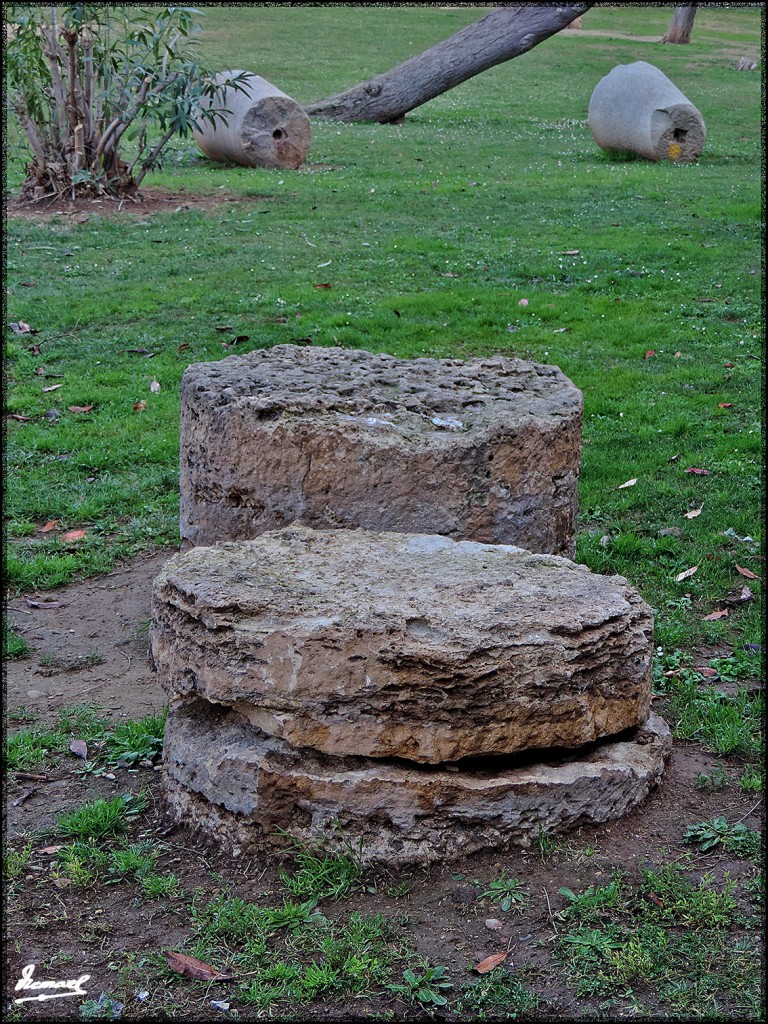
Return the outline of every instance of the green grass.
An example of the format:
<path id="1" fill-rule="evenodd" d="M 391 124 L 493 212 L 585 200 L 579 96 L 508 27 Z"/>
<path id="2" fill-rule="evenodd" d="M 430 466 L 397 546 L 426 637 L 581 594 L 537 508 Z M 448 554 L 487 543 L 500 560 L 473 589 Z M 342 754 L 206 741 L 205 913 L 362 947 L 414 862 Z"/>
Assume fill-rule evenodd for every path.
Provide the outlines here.
<path id="1" fill-rule="evenodd" d="M 55 830 L 58 835 L 67 838 L 73 838 L 83 841 L 100 839 L 124 831 L 131 816 L 141 812 L 146 805 L 146 800 L 140 796 L 128 793 L 108 801 L 100 798 L 86 804 L 78 810 L 60 815 L 56 821 Z"/>
<path id="2" fill-rule="evenodd" d="M 567 922 L 568 930 L 558 932 L 555 953 L 577 997 L 609 997 L 602 1005 L 623 1010 L 617 1016 L 633 1015 L 696 1018 L 701 1016 L 738 1019 L 741 1012 L 749 1017 L 759 1003 L 760 982 L 756 956 L 757 942 L 747 931 L 734 938 L 734 928 L 744 923 L 736 897 L 737 884 L 726 876 L 719 884 L 711 873 L 694 882 L 676 863 L 644 868 L 636 884 L 615 880 L 605 887 L 591 886 L 581 893 L 561 890 L 568 902 L 559 916 Z"/>
<path id="3" fill-rule="evenodd" d="M 228 356 L 218 325 L 249 337 L 237 352 L 311 336 L 316 344 L 361 347 L 408 357 L 511 353 L 559 365 L 585 393 L 578 558 L 597 572 L 625 574 L 656 610 L 658 641 L 666 647 L 759 641 L 761 581 L 748 581 L 758 601 L 731 608 L 727 619 L 702 621 L 740 583 L 737 564 L 761 574 L 751 546 L 733 537 L 761 537 L 760 334 L 760 76 L 734 72 L 729 61 L 760 41 L 756 9 L 700 10 L 690 47 L 664 47 L 623 37 L 663 35 L 666 9 L 590 10 L 589 24 L 609 36 L 562 34 L 413 111 L 402 126 L 314 124 L 309 164 L 300 172 L 261 171 L 210 164 L 183 142 L 150 184 L 199 192 L 227 190 L 240 200 L 214 209 L 112 219 L 95 215 L 86 223 L 8 221 L 9 319 L 23 319 L 41 332 L 32 339 L 9 338 L 9 411 L 33 418 L 9 424 L 8 581 L 13 592 L 50 587 L 109 569 L 117 557 L 178 540 L 178 384 L 187 363 Z M 211 58 L 258 70 L 300 100 L 316 99 L 393 64 L 473 20 L 480 10 L 427 8 L 260 8 L 256 10 L 207 8 L 202 47 Z M 699 163 L 683 165 L 611 160 L 592 143 L 585 117 L 591 90 L 611 66 L 628 59 L 650 59 L 701 108 L 709 135 Z M 40 365 L 62 389 L 43 394 Z M 9 161 L 9 186 L 20 180 L 19 159 Z M 55 517 L 60 530 L 42 535 L 37 528 Z M 64 542 L 64 531 L 87 529 L 80 541 Z M 699 571 L 681 584 L 673 578 L 695 564 Z M 293 59 L 311 40 L 312 62 Z M 92 413 L 69 413 L 69 405 L 92 405 Z M 709 470 L 708 477 L 684 473 L 690 466 Z M 658 535 L 676 526 L 681 536 Z"/>
<path id="4" fill-rule="evenodd" d="M 30 654 L 30 647 L 22 636 L 14 630 L 8 627 L 7 623 L 3 621 L 3 656 L 4 660 L 11 660 L 20 659 L 26 657 Z"/>
<path id="5" fill-rule="evenodd" d="M 88 749 L 87 768 L 103 772 L 107 766 L 136 767 L 140 761 L 157 759 L 161 753 L 167 708 L 159 715 L 149 715 L 139 720 L 131 720 L 111 727 L 109 721 L 101 716 L 92 704 L 78 704 L 61 709 L 52 729 L 23 728 L 7 736 L 3 748 L 4 764 L 8 770 L 24 770 L 53 766 L 66 751 L 72 738 L 84 741 Z M 28 717 L 24 708 L 8 718 L 26 721 Z"/>
<path id="6" fill-rule="evenodd" d="M 358 883 L 363 871 L 362 860 L 362 843 L 355 846 L 344 839 L 343 834 L 329 837 L 319 837 L 311 842 L 301 842 L 283 830 L 278 830 L 278 834 L 291 840 L 290 851 L 297 868 L 292 873 L 282 866 L 280 870 L 281 884 L 294 896 L 301 899 L 313 898 L 317 900 L 327 897 L 336 899 L 350 895 Z"/>

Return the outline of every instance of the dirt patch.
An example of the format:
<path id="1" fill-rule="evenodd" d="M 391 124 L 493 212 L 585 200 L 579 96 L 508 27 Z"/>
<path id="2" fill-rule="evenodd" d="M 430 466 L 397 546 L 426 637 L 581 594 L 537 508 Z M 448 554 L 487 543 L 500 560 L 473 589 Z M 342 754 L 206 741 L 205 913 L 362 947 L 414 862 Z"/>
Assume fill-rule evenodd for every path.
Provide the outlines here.
<path id="1" fill-rule="evenodd" d="M 168 949 L 190 950 L 192 893 L 199 906 L 218 893 L 233 893 L 244 900 L 279 906 L 285 895 L 279 884 L 280 853 L 266 846 L 245 864 L 168 818 L 162 799 L 162 767 L 115 767 L 109 776 L 83 773 L 82 762 L 70 755 L 36 779 L 10 773 L 7 794 L 6 840 L 18 849 L 21 835 L 32 836 L 34 851 L 24 874 L 11 886 L 6 948 L 6 1007 L 14 997 L 13 987 L 25 965 L 36 963 L 40 977 L 70 979 L 89 973 L 88 998 L 111 993 L 124 1004 L 122 1019 L 212 1020 L 227 1017 L 211 1007 L 211 1000 L 226 1000 L 243 1020 L 260 1019 L 266 1011 L 242 1000 L 238 982 L 205 984 L 171 976 L 160 953 Z M 553 955 L 562 924 L 554 915 L 564 904 L 560 886 L 579 892 L 591 884 L 606 884 L 619 866 L 632 879 L 645 864 L 669 863 L 692 851 L 695 856 L 686 869 L 700 876 L 712 870 L 713 884 L 722 887 L 725 871 L 741 881 L 754 877 L 756 864 L 712 851 L 702 855 L 682 842 L 687 825 L 721 815 L 759 829 L 761 800 L 733 785 L 715 792 L 695 787 L 696 777 L 721 767 L 737 778 L 742 768 L 739 757 L 717 758 L 696 744 L 676 741 L 663 782 L 644 805 L 620 821 L 575 830 L 550 858 L 543 862 L 536 847 L 524 850 L 511 843 L 495 851 L 423 868 L 366 871 L 363 888 L 346 901 L 321 900 L 320 910 L 331 920 L 347 921 L 354 910 L 369 915 L 381 913 L 427 962 L 446 966 L 455 986 L 450 998 L 455 1007 L 461 985 L 477 979 L 467 966 L 510 945 L 510 963 L 504 968 L 542 998 L 535 1019 L 579 1019 L 604 1014 L 604 996 L 578 997 Z M 43 723 L 52 722 L 61 708 L 88 701 L 115 722 L 139 718 L 163 707 L 163 692 L 147 657 L 151 583 L 171 551 L 160 551 L 120 566 L 110 575 L 29 599 L 60 602 L 57 607 L 34 608 L 22 597 L 9 602 L 8 621 L 31 646 L 33 654 L 7 665 L 6 706 L 11 713 L 22 704 Z M 101 878 L 84 888 L 56 877 L 56 854 L 43 852 L 61 839 L 34 837 L 35 830 L 50 830 L 57 816 L 99 796 L 108 798 L 144 790 L 149 808 L 131 824 L 131 841 L 148 840 L 162 851 L 159 870 L 176 874 L 183 895 L 144 899 L 135 880 L 110 885 Z M 290 1020 L 361 1020 L 379 1014 L 393 1020 L 474 1019 L 448 1008 L 426 1013 L 386 992 L 370 999 L 335 1001 L 330 996 L 303 1005 L 283 1004 L 271 1013 L 288 1012 Z M 524 913 L 505 913 L 477 897 L 502 868 L 519 879 L 531 896 Z M 22 1017 L 31 1020 L 78 1019 L 80 998 L 25 1004 Z M 653 988 L 637 983 L 634 995 L 654 1007 Z M 491 932 L 484 921 L 501 918 L 503 928 Z M 654 701 L 654 710 L 664 715 L 664 701 Z"/>
<path id="2" fill-rule="evenodd" d="M 172 551 L 161 551 L 116 568 L 109 575 L 48 593 L 16 598 L 7 605 L 7 623 L 24 638 L 34 655 L 6 664 L 6 707 L 11 711 L 22 705 L 38 716 L 41 723 L 52 723 L 60 709 L 82 703 L 93 704 L 104 717 L 112 719 L 139 718 L 161 710 L 165 699 L 148 660 L 148 635 L 152 581 Z M 51 602 L 55 607 L 34 607 L 30 605 Z"/>
<path id="3" fill-rule="evenodd" d="M 59 195 L 34 201 L 25 201 L 15 198 L 8 200 L 5 207 L 6 215 L 34 219 L 46 219 L 56 215 L 70 217 L 76 220 L 94 215 L 113 217 L 124 215 L 146 216 L 159 213 L 180 212 L 185 210 L 196 209 L 207 211 L 228 203 L 272 202 L 273 196 L 226 193 L 222 191 L 206 194 L 187 192 L 183 187 L 176 190 L 148 187 L 140 190 L 134 198 L 120 198 Z"/>

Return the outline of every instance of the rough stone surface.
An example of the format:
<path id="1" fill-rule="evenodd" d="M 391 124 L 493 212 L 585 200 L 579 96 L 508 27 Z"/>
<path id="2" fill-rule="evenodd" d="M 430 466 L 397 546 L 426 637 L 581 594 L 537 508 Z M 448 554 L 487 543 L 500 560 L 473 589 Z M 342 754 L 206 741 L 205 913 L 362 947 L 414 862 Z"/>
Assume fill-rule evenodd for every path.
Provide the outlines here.
<path id="1" fill-rule="evenodd" d="M 601 822 L 622 816 L 642 801 L 659 782 L 672 743 L 667 725 L 653 714 L 641 729 L 588 751 L 575 760 L 554 759 L 517 765 L 494 759 L 462 772 L 412 767 L 357 758 L 334 758 L 293 748 L 285 742 L 260 732 L 235 711 L 188 699 L 173 703 L 169 712 L 164 753 L 166 797 L 174 816 L 199 827 L 236 853 L 256 848 L 278 828 L 289 829 L 298 839 L 308 839 L 336 818 L 349 838 L 362 838 L 364 860 L 393 864 L 451 859 L 510 841 L 529 846 L 542 829 L 555 833 L 590 822 Z"/>
<path id="2" fill-rule="evenodd" d="M 706 131 L 702 115 L 686 97 L 659 69 L 643 60 L 631 64 L 615 66 L 598 84 L 591 97 L 588 112 L 589 125 L 594 141 L 604 150 L 629 151 L 651 160 L 691 161 L 697 159 L 704 146 Z"/>
<path id="3" fill-rule="evenodd" d="M 488 545 L 434 536 L 341 530 L 316 531 L 297 525 L 247 541 L 193 549 L 170 559 L 156 580 L 153 597 L 152 652 L 166 690 L 172 695 L 196 694 L 208 701 L 235 707 L 255 726 L 294 745 L 333 754 L 396 757 L 434 764 L 478 755 L 507 754 L 532 748 L 575 747 L 644 722 L 650 705 L 653 618 L 651 610 L 623 577 L 603 577 L 558 556 L 532 554 L 507 545 Z"/>
<path id="4" fill-rule="evenodd" d="M 181 385 L 180 527 L 184 547 L 250 538 L 296 521 L 320 529 L 344 527 L 444 535 L 483 542 L 513 544 L 537 552 L 573 555 L 583 405 L 580 391 L 555 367 L 500 357 L 465 361 L 424 359 L 408 360 L 360 351 L 286 345 L 187 367 Z"/>

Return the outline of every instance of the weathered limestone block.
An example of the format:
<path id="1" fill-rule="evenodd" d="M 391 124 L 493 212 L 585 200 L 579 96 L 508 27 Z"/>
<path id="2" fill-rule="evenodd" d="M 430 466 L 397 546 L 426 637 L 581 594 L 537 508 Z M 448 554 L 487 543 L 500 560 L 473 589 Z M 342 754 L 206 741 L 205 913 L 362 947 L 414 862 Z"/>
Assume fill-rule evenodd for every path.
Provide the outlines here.
<path id="1" fill-rule="evenodd" d="M 226 121 L 218 115 L 213 122 L 201 121 L 200 130 L 192 132 L 196 142 L 208 159 L 231 162 L 248 167 L 296 169 L 304 163 L 309 152 L 311 140 L 311 126 L 309 118 L 301 105 L 262 77 L 237 70 L 223 72 L 216 76 L 217 85 L 225 85 L 236 76 L 248 75 L 239 81 L 237 89 L 230 85 L 208 106 L 214 110 L 227 109 Z"/>
<path id="2" fill-rule="evenodd" d="M 580 391 L 555 367 L 499 357 L 467 361 L 426 359 L 400 360 L 385 354 L 286 345 L 187 367 L 181 384 L 180 526 L 184 546 L 248 539 L 296 521 L 318 529 L 345 527 L 435 534 L 494 543 L 513 544 L 533 551 L 569 555 L 573 553 L 583 405 Z"/>
<path id="3" fill-rule="evenodd" d="M 352 758 L 336 758 L 290 747 L 285 741 L 263 735 L 235 711 L 184 698 L 172 704 L 167 722 L 164 755 L 164 791 L 173 816 L 201 829 L 237 854 L 256 849 L 279 827 L 306 841 L 336 818 L 350 839 L 362 838 L 364 860 L 399 864 L 451 859 L 510 841 L 526 846 L 536 839 L 540 829 L 555 833 L 590 822 L 601 822 L 622 816 L 643 800 L 659 782 L 671 745 L 669 728 L 652 714 L 642 728 L 580 754 L 577 760 L 552 758 L 516 765 L 493 760 L 461 772 Z"/>
<path id="4" fill-rule="evenodd" d="M 234 708 L 256 727 L 293 745 L 337 755 L 402 758 L 432 764 L 480 755 L 507 754 L 532 748 L 575 747 L 643 723 L 650 707 L 653 617 L 651 610 L 623 577 L 603 577 L 558 556 L 535 555 L 507 545 L 489 545 L 434 536 L 341 530 L 316 531 L 297 525 L 244 542 L 230 542 L 173 556 L 156 580 L 153 594 L 152 653 L 165 687 L 171 696 L 192 694 Z"/>
<path id="5" fill-rule="evenodd" d="M 589 126 L 594 140 L 604 150 L 629 151 L 651 160 L 691 161 L 697 159 L 704 146 L 706 131 L 702 115 L 677 87 L 656 67 L 642 60 L 629 64 L 616 66 L 600 81 L 593 92 L 588 109 Z"/>

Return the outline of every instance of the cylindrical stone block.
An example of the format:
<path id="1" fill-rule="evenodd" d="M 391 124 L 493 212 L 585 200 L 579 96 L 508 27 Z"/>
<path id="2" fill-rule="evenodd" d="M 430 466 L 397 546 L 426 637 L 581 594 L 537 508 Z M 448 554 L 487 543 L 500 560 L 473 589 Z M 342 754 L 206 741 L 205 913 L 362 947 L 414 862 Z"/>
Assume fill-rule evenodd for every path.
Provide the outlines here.
<path id="1" fill-rule="evenodd" d="M 292 745 L 334 755 L 401 759 L 430 764 L 540 749 L 574 748 L 643 723 L 650 708 L 653 612 L 624 578 L 600 575 L 561 557 L 531 554 L 509 546 L 456 541 L 444 537 L 342 530 L 320 531 L 294 526 L 247 541 L 193 549 L 170 559 L 155 582 L 152 607 L 152 656 L 166 692 L 173 697 L 193 695 L 210 703 L 234 707 L 251 725 Z"/>
<path id="2" fill-rule="evenodd" d="M 218 115 L 213 122 L 201 119 L 200 130 L 193 132 L 196 143 L 210 160 L 227 161 L 250 167 L 296 169 L 304 163 L 309 151 L 311 139 L 311 126 L 308 116 L 300 105 L 279 89 L 258 75 L 248 74 L 247 78 L 238 84 L 238 89 L 230 86 L 208 106 L 215 110 L 227 108 L 226 123 Z M 234 70 L 216 75 L 216 83 L 222 84 L 245 72 Z"/>
<path id="3" fill-rule="evenodd" d="M 288 830 L 297 840 L 310 841 L 340 825 L 348 841 L 361 841 L 363 861 L 392 865 L 446 861 L 511 842 L 524 847 L 534 844 L 542 831 L 556 834 L 584 824 L 620 818 L 642 802 L 659 783 L 671 748 L 671 732 L 663 720 L 651 714 L 643 727 L 567 759 L 559 754 L 520 764 L 505 760 L 474 764 L 461 771 L 360 758 L 337 758 L 297 749 L 252 727 L 238 712 L 189 698 L 172 702 L 166 725 L 163 784 L 165 798 L 173 817 L 207 834 L 234 855 L 257 855 L 276 840 L 276 829 Z"/>
<path id="4" fill-rule="evenodd" d="M 600 81 L 593 92 L 588 109 L 589 126 L 594 140 L 603 150 L 633 152 L 649 160 L 691 161 L 697 159 L 704 146 L 706 131 L 702 115 L 686 97 L 659 69 L 643 60 L 630 64 L 616 66 Z"/>
<path id="5" fill-rule="evenodd" d="M 468 360 L 402 359 L 363 351 L 285 345 L 187 367 L 181 383 L 180 528 L 184 547 L 251 538 L 296 522 L 318 529 L 351 528 L 446 535 L 454 538 L 515 545 L 529 551 L 573 555 L 583 407 L 581 393 L 557 367 L 500 357 Z"/>

